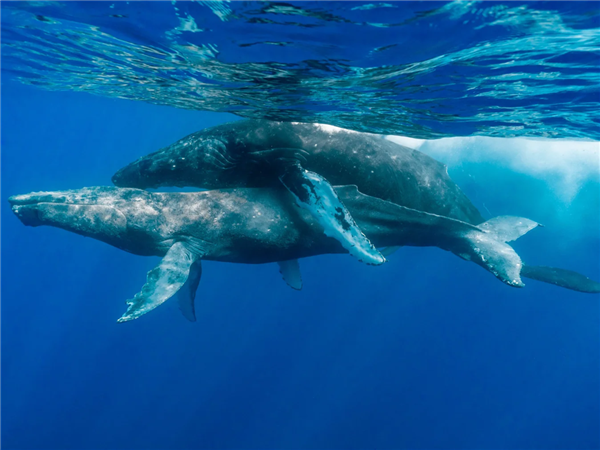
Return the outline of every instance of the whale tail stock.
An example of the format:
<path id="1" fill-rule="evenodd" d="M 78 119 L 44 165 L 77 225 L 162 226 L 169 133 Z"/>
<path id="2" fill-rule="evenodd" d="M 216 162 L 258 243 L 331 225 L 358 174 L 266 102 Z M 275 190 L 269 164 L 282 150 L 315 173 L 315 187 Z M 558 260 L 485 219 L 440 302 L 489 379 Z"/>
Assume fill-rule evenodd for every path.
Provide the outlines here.
<path id="1" fill-rule="evenodd" d="M 487 233 L 491 233 L 496 238 L 491 240 L 486 236 L 482 236 L 477 233 L 472 234 L 466 233 L 466 237 L 476 256 L 476 263 L 491 271 L 503 281 L 502 277 L 493 272 L 497 270 L 499 260 L 506 276 L 510 272 L 514 273 L 520 264 L 520 277 L 555 285 L 567 289 L 584 293 L 600 293 L 600 283 L 581 274 L 570 270 L 545 266 L 534 266 L 523 263 L 511 247 L 505 243 L 502 239 L 510 237 L 507 233 L 513 228 L 514 232 L 511 239 L 507 239 L 507 241 L 515 240 L 535 227 L 540 225 L 526 219 L 521 219 L 517 217 L 501 216 L 479 225 Z M 472 260 L 471 254 L 456 249 L 448 248 L 463 259 Z M 382 254 L 387 257 L 402 247 L 388 247 L 381 250 Z M 520 284 L 506 283 L 518 287 L 523 287 L 522 280 Z M 498 232 L 503 229 L 502 237 L 498 237 Z"/>
<path id="2" fill-rule="evenodd" d="M 524 287 L 521 277 L 544 282 L 582 292 L 596 293 L 600 291 L 600 284 L 572 271 L 548 267 L 525 265 L 515 251 L 508 243 L 517 239 L 533 229 L 542 225 L 528 219 L 514 216 L 499 216 L 477 225 L 473 225 L 459 220 L 405 207 L 386 200 L 361 193 L 355 185 L 335 186 L 336 192 L 340 198 L 360 220 L 361 226 L 371 233 L 378 232 L 392 237 L 399 230 L 405 235 L 408 228 L 414 236 L 411 243 L 386 240 L 386 247 L 379 250 L 387 257 L 399 249 L 398 245 L 433 245 L 449 251 L 466 260 L 474 262 L 489 271 L 506 284 L 517 287 Z"/>
<path id="3" fill-rule="evenodd" d="M 192 322 L 196 320 L 194 304 L 196 293 L 202 273 L 201 259 L 205 252 L 203 247 L 205 243 L 198 240 L 189 238 L 185 241 L 178 241 L 172 245 L 158 266 L 148 272 L 146 283 L 133 299 L 127 301 L 128 309 L 117 322 L 126 322 L 136 319 L 157 307 L 172 297 L 176 297 L 181 311 L 185 318 Z"/>
<path id="4" fill-rule="evenodd" d="M 491 265 L 493 274 L 498 268 L 498 261 L 507 269 L 507 274 L 514 274 L 514 268 L 520 265 L 519 276 L 551 284 L 568 289 L 584 293 L 600 293 L 600 283 L 590 279 L 583 275 L 569 270 L 544 266 L 533 266 L 523 263 L 514 250 L 505 243 L 513 241 L 540 225 L 530 220 L 511 216 L 499 216 L 477 226 L 496 238 L 496 242 L 481 241 L 475 236 L 468 236 L 475 239 L 474 246 L 485 252 L 489 252 L 484 258 L 484 264 Z M 512 284 L 509 279 L 508 284 L 521 287 L 525 284 Z M 501 276 L 494 274 L 504 281 Z"/>
<path id="5" fill-rule="evenodd" d="M 523 288 L 524 284 L 521 279 L 523 264 L 520 257 L 508 243 L 517 239 L 533 229 L 542 225 L 528 219 L 512 216 L 498 216 L 470 229 L 458 233 L 458 240 L 449 243 L 445 248 L 462 258 L 473 262 L 481 266 L 493 274 L 499 279 L 510 286 Z"/>

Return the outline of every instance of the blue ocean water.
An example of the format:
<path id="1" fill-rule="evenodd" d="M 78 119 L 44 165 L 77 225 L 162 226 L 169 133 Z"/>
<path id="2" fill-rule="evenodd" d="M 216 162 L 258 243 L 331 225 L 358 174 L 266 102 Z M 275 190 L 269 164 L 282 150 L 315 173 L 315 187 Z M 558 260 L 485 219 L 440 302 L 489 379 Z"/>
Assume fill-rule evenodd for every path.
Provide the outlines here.
<path id="1" fill-rule="evenodd" d="M 50 89 L 67 89 L 184 108 L 233 113 L 245 117 L 325 123 L 357 130 L 425 138 L 470 135 L 600 138 L 599 90 L 600 24 L 598 2 L 356 2 L 116 2 L 4 2 L 2 24 L 4 70 L 26 83 Z"/>
<path id="2" fill-rule="evenodd" d="M 205 263 L 196 303 L 198 322 L 189 324 L 171 302 L 137 320 L 119 325 L 116 321 L 159 259 L 128 254 L 99 242 L 49 227 L 25 228 L 12 213 L 6 198 L 16 194 L 110 184 L 110 176 L 123 165 L 199 129 L 245 117 L 316 121 L 360 130 L 427 139 L 419 148 L 448 164 L 449 173 L 486 217 L 508 214 L 527 217 L 545 224 L 513 244 L 525 262 L 573 269 L 597 280 L 600 276 L 600 190 L 598 26 L 598 2 L 315 3 L 189 2 L 15 3 L 2 3 L 2 447 L 7 449 L 396 448 L 551 449 L 600 448 L 600 298 L 525 279 L 525 289 L 510 288 L 476 266 L 438 249 L 402 248 L 382 267 L 367 267 L 346 256 L 321 256 L 301 261 L 305 288 L 295 293 L 281 281 L 277 266 Z"/>

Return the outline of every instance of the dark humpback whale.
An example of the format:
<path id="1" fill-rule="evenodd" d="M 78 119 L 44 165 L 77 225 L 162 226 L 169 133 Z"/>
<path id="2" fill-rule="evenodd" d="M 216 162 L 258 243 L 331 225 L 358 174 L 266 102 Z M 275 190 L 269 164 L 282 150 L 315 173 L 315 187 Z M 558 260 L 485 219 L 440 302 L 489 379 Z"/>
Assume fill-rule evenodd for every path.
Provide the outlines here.
<path id="1" fill-rule="evenodd" d="M 445 216 L 471 223 L 481 223 L 483 219 L 477 210 L 447 175 L 445 166 L 424 154 L 389 141 L 382 136 L 356 132 L 326 125 L 255 120 L 243 120 L 201 130 L 181 139 L 173 144 L 141 158 L 118 171 L 112 178 L 114 184 L 121 187 L 154 188 L 163 186 L 196 187 L 211 189 L 242 187 L 268 187 L 281 183 L 289 189 L 298 205 L 310 211 L 323 227 L 326 234 L 336 238 L 354 257 L 374 265 L 384 262 L 384 258 L 375 250 L 357 227 L 351 215 L 330 185 L 357 185 L 361 192 L 411 208 Z"/>
<path id="2" fill-rule="evenodd" d="M 128 304 L 128 311 L 118 320 L 122 322 L 138 318 L 177 294 L 182 311 L 188 319 L 194 320 L 193 302 L 201 274 L 201 259 L 240 263 L 261 263 L 278 262 L 285 279 L 292 285 L 299 283 L 296 259 L 327 253 L 345 253 L 342 244 L 324 235 L 322 226 L 310 213 L 294 206 L 289 191 L 275 188 L 240 188 L 187 193 L 153 193 L 139 189 L 108 187 L 93 187 L 70 191 L 40 192 L 10 197 L 11 209 L 26 226 L 49 225 L 97 239 L 134 254 L 163 256 L 161 263 L 148 273 L 147 282 Z M 435 246 L 451 252 L 484 268 L 508 285 L 522 287 L 523 264 L 516 252 L 507 244 L 539 225 L 528 219 L 509 216 L 497 217 L 477 226 L 455 219 L 412 209 L 360 193 L 354 185 L 336 188 L 338 196 L 347 206 L 360 226 L 377 247 L 408 246 Z M 600 285 L 576 273 L 559 270 L 555 275 L 544 272 L 548 282 L 576 289 L 600 292 Z"/>

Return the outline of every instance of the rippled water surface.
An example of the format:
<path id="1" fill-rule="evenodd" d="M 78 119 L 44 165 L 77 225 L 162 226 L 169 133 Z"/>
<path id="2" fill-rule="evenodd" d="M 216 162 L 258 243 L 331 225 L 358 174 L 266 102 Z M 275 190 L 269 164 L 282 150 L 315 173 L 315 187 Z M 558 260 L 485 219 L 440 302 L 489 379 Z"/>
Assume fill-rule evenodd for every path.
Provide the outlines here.
<path id="1" fill-rule="evenodd" d="M 600 139 L 600 13 L 599 2 L 307 2 L 3 2 L 2 11 L 3 76 L 16 77 L 24 83 L 52 90 L 71 90 L 189 109 L 229 112 L 246 117 L 326 123 L 358 130 L 423 138 L 466 135 L 562 137 Z"/>

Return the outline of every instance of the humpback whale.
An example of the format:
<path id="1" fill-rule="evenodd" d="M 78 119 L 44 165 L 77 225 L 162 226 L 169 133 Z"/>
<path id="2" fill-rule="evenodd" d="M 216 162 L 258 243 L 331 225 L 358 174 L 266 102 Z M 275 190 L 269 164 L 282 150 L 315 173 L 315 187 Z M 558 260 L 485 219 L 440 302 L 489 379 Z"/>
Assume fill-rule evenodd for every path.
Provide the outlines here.
<path id="1" fill-rule="evenodd" d="M 116 186 L 146 189 L 165 186 L 194 187 L 213 189 L 243 187 L 268 187 L 283 184 L 293 195 L 290 200 L 310 212 L 321 225 L 327 235 L 334 237 L 355 257 L 370 264 L 379 264 L 385 261 L 384 256 L 375 249 L 355 222 L 345 205 L 335 193 L 331 185 L 355 185 L 365 194 L 418 210 L 425 211 L 475 224 L 483 222 L 483 218 L 458 187 L 448 177 L 445 166 L 422 153 L 394 143 L 379 135 L 357 132 L 320 124 L 280 122 L 263 120 L 242 120 L 205 129 L 183 138 L 169 146 L 141 158 L 124 167 L 114 174 L 112 181 Z"/>
<path id="2" fill-rule="evenodd" d="M 252 264 L 279 262 L 284 279 L 293 286 L 301 282 L 296 259 L 327 253 L 345 253 L 343 246 L 336 240 L 326 236 L 320 223 L 310 212 L 294 206 L 291 193 L 281 188 L 237 188 L 188 193 L 155 193 L 132 188 L 92 187 L 69 191 L 37 192 L 9 197 L 13 212 L 27 226 L 49 225 L 99 240 L 134 254 L 163 256 L 161 263 L 149 272 L 146 283 L 135 297 L 128 301 L 128 310 L 118 321 L 123 322 L 135 319 L 152 310 L 173 296 L 177 296 L 183 314 L 190 320 L 195 320 L 194 299 L 201 275 L 201 259 Z M 508 244 L 539 225 L 525 218 L 507 216 L 496 217 L 477 226 L 456 219 L 409 208 L 359 192 L 356 186 L 336 187 L 336 194 L 347 207 L 361 228 L 377 247 L 416 246 L 435 246 L 481 266 L 509 286 L 524 287 L 521 277 L 527 274 L 517 253 Z M 574 272 L 548 268 L 534 268 L 534 278 L 573 289 L 590 292 L 600 292 L 600 284 Z"/>

